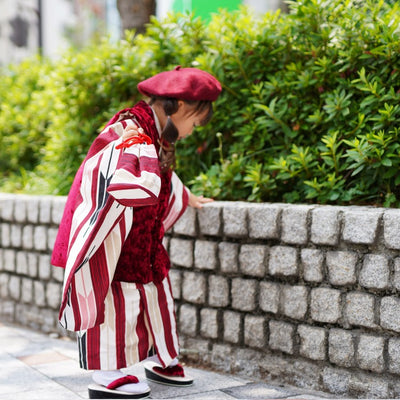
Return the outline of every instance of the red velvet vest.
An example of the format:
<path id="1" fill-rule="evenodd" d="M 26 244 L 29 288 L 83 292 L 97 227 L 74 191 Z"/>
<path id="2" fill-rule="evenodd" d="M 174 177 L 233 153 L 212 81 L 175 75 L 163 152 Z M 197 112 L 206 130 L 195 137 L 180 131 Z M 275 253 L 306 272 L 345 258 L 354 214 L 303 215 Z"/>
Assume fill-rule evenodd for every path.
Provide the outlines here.
<path id="1" fill-rule="evenodd" d="M 142 284 L 152 282 L 161 282 L 166 276 L 170 268 L 170 262 L 169 257 L 162 243 L 164 235 L 163 218 L 167 208 L 171 189 L 171 170 L 161 175 L 161 181 L 162 181 L 158 204 L 152 206 L 136 207 L 133 210 L 133 222 L 132 227 L 123 246 L 114 277 L 115 281 L 133 282 Z M 144 129 L 145 133 L 150 136 L 159 153 L 159 136 L 154 119 L 152 109 L 144 102 L 140 102 L 129 110 L 135 117 L 140 126 Z M 114 118 L 118 118 L 118 114 Z M 109 123 L 113 123 L 112 119 Z"/>

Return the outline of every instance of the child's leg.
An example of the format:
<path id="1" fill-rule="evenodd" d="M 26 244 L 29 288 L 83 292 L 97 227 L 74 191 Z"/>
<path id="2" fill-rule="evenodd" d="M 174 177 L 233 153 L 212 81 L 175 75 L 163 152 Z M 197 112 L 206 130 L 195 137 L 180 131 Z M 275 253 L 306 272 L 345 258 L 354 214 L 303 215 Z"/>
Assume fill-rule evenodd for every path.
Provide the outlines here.
<path id="1" fill-rule="evenodd" d="M 152 344 L 152 340 L 145 322 L 144 307 L 141 301 L 140 293 L 135 284 L 129 284 L 122 282 L 114 282 L 108 295 L 105 302 L 105 314 L 104 323 L 93 328 L 78 333 L 79 358 L 81 368 L 89 370 L 118 370 L 138 363 L 146 358 Z"/>
<path id="2" fill-rule="evenodd" d="M 143 329 L 144 321 L 143 308 L 140 304 L 140 294 L 134 284 L 113 283 L 105 303 L 105 319 L 103 324 L 78 333 L 79 356 L 81 368 L 94 370 L 93 380 L 96 384 L 89 385 L 89 398 L 142 398 L 149 396 L 150 388 L 146 382 L 141 382 L 134 376 L 124 374 L 120 369 L 136 364 L 148 354 L 149 340 L 147 330 Z"/>
<path id="3" fill-rule="evenodd" d="M 151 283 L 143 285 L 138 285 L 141 295 L 141 299 L 144 305 L 145 322 L 152 341 L 152 346 L 158 357 L 158 361 L 162 367 L 168 367 L 179 354 L 179 343 L 175 313 L 175 307 L 170 282 L 168 276 L 160 283 Z"/>
<path id="4" fill-rule="evenodd" d="M 167 276 L 160 284 L 150 284 L 144 285 L 141 289 L 142 299 L 145 303 L 146 319 L 153 340 L 153 344 L 156 354 L 146 359 L 145 367 L 145 371 L 147 379 L 159 383 L 177 386 L 187 386 L 193 384 L 193 379 L 185 375 L 183 368 L 178 362 L 179 345 L 176 327 L 175 309 L 170 282 Z"/>

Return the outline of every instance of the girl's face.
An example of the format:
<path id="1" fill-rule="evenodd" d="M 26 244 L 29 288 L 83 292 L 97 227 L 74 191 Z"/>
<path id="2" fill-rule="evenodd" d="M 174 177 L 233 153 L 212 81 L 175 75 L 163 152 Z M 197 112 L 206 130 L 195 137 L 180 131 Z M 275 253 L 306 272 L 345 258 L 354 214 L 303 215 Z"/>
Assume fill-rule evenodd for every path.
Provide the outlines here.
<path id="1" fill-rule="evenodd" d="M 173 122 L 179 133 L 178 139 L 184 138 L 192 134 L 194 127 L 202 125 L 200 124 L 208 114 L 208 109 L 199 114 L 194 112 L 194 106 L 190 105 L 185 102 L 180 100 L 178 103 L 178 111 L 170 116 L 172 122 Z"/>

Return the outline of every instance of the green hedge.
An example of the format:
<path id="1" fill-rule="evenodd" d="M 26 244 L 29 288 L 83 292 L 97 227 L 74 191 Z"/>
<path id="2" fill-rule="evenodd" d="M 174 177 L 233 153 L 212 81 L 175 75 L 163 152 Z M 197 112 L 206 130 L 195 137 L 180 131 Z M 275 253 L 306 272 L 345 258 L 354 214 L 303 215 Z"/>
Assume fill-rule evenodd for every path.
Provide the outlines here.
<path id="1" fill-rule="evenodd" d="M 105 41 L 76 52 L 71 50 L 56 62 L 35 59 L 4 70 L 0 85 L 0 160 L 2 190 L 23 191 L 38 193 L 66 194 L 74 174 L 92 140 L 113 113 L 140 100 L 135 85 L 142 79 L 177 65 L 198 66 L 216 75 L 225 89 L 217 102 L 212 122 L 178 145 L 178 173 L 193 190 L 223 200 L 275 201 L 396 206 L 400 204 L 400 177 L 398 173 L 400 158 L 399 124 L 400 118 L 400 17 L 398 5 L 374 0 L 301 0 L 290 3 L 290 14 L 269 13 L 257 19 L 245 8 L 235 12 L 219 11 L 208 24 L 189 15 L 171 15 L 163 21 L 152 20 L 146 33 L 114 44 Z"/>

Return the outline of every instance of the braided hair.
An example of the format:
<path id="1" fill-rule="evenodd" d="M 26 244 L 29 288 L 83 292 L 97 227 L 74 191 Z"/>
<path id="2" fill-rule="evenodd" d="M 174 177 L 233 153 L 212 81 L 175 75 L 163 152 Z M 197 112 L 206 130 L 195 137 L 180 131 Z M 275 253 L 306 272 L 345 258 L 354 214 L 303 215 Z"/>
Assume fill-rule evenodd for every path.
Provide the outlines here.
<path id="1" fill-rule="evenodd" d="M 176 165 L 175 150 L 175 144 L 178 138 L 179 133 L 176 127 L 170 117 L 172 115 L 178 111 L 178 99 L 166 97 L 151 97 L 149 104 L 152 105 L 156 103 L 160 103 L 167 117 L 167 122 L 162 132 L 159 140 L 160 150 L 159 156 L 161 173 L 164 173 L 171 169 L 174 169 Z M 212 101 L 193 101 L 183 100 L 183 101 L 194 108 L 191 114 L 201 114 L 208 110 L 206 117 L 199 123 L 202 126 L 206 125 L 212 117 L 213 113 Z"/>

